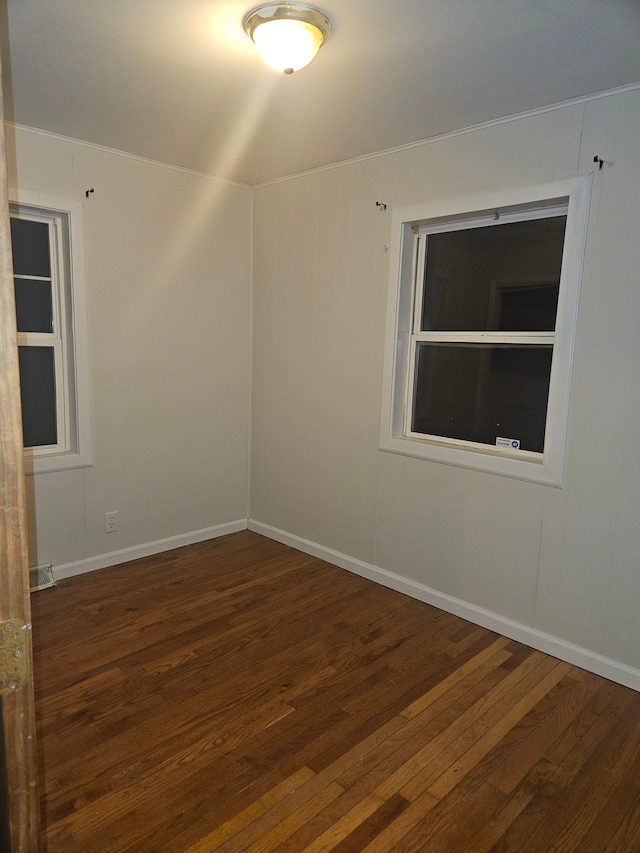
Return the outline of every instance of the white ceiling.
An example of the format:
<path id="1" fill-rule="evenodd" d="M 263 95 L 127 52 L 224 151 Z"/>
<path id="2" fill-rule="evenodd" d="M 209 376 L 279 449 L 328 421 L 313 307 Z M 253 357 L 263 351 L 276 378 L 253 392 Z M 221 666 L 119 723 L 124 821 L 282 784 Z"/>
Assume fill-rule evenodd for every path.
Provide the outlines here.
<path id="1" fill-rule="evenodd" d="M 251 184 L 391 148 L 502 117 L 640 81 L 640 0 L 323 0 L 318 4 L 333 20 L 333 34 L 310 66 L 290 76 L 276 74 L 263 64 L 242 29 L 242 18 L 257 3 L 240 0 L 0 0 L 6 117 L 16 122 L 187 168 Z"/>

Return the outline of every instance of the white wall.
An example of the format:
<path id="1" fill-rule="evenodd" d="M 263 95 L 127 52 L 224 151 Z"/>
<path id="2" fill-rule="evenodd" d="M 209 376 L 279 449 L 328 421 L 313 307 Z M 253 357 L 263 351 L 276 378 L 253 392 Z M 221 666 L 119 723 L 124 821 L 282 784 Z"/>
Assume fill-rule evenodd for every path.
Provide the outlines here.
<path id="1" fill-rule="evenodd" d="M 574 645 L 613 661 L 613 675 L 640 688 L 640 458 L 635 446 L 640 418 L 640 239 L 640 89 L 517 119 L 257 188 L 254 192 L 253 400 L 250 516 L 255 527 L 297 543 L 410 590 L 468 606 L 470 616 L 488 611 L 505 624 L 559 638 L 563 655 Z M 92 396 L 93 468 L 31 477 L 31 561 L 65 566 L 131 548 L 246 519 L 249 365 L 250 189 L 18 128 L 9 166 L 14 179 L 22 188 L 73 196 L 83 202 Z M 595 177 L 578 325 L 565 488 L 558 489 L 380 452 L 378 447 L 391 207 L 580 175 L 592 169 L 594 154 L 608 161 Z M 119 532 L 104 534 L 104 512 L 118 510 Z"/>
<path id="2" fill-rule="evenodd" d="M 499 618 L 551 636 L 640 671 L 640 454 L 636 446 L 640 420 L 640 168 L 640 91 L 636 89 L 493 125 L 426 144 L 256 188 L 254 195 L 254 334 L 251 516 L 257 528 L 316 544 L 425 588 L 497 614 Z M 565 488 L 560 489 L 378 452 L 382 365 L 388 270 L 389 208 L 548 181 L 591 172 L 595 154 L 608 162 L 595 176 L 576 343 Z M 387 203 L 387 213 L 380 212 L 375 201 Z"/>
<path id="3" fill-rule="evenodd" d="M 28 478 L 31 564 L 53 563 L 55 567 L 240 520 L 247 524 L 247 452 L 249 409 L 249 316 L 251 191 L 248 187 L 222 182 L 41 133 L 8 128 L 10 183 L 24 189 L 69 196 L 83 203 L 93 451 L 93 468 L 36 475 Z M 118 511 L 118 532 L 104 533 L 104 512 Z M 93 187 L 95 192 L 85 199 L 85 190 Z"/>

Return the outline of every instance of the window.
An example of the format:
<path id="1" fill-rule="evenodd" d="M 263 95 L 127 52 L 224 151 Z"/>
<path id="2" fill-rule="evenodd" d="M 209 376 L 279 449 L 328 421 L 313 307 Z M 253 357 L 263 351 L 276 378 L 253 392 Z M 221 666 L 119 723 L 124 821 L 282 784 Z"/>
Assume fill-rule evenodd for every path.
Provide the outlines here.
<path id="1" fill-rule="evenodd" d="M 589 178 L 470 199 L 457 204 L 422 206 L 394 212 L 392 270 L 387 339 L 381 449 L 556 485 L 561 485 L 568 404 L 570 369 L 588 206 Z"/>
<path id="2" fill-rule="evenodd" d="M 74 240 L 79 241 L 81 226 L 78 206 L 59 199 L 47 199 L 47 206 L 29 201 L 21 194 L 20 202 L 10 202 L 10 216 L 22 409 L 25 470 L 29 473 L 85 466 L 89 464 L 86 389 L 86 357 L 80 247 L 71 248 L 72 215 L 71 207 L 75 208 L 73 220 Z M 52 200 L 60 204 L 51 207 Z"/>

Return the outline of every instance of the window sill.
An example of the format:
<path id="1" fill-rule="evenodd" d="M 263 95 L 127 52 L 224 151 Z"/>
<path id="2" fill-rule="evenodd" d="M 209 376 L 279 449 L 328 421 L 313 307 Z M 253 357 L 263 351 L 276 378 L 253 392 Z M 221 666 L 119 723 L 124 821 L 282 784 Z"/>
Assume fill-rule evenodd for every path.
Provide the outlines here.
<path id="1" fill-rule="evenodd" d="M 75 452 L 67 452 L 52 454 L 45 456 L 36 456 L 26 451 L 24 455 L 24 468 L 26 476 L 44 473 L 50 473 L 92 467 L 92 463 L 90 459 L 83 455 Z"/>
<path id="2" fill-rule="evenodd" d="M 542 457 L 537 457 L 533 454 L 523 453 L 519 456 L 489 449 L 480 449 L 468 448 L 402 436 L 382 438 L 378 449 L 382 451 L 493 474 L 556 487 L 562 487 L 561 472 L 555 472 L 546 466 Z"/>

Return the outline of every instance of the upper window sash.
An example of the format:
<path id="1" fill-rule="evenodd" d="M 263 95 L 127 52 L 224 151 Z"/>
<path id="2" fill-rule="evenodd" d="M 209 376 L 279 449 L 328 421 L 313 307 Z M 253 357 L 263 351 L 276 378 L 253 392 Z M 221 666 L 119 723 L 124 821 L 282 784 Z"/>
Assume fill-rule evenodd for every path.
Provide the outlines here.
<path id="1" fill-rule="evenodd" d="M 503 224 L 530 221 L 568 215 L 568 203 L 548 207 L 520 210 L 512 206 L 502 211 L 496 209 L 491 216 L 461 219 L 454 222 L 438 222 L 425 225 L 413 225 L 412 230 L 416 245 L 414 270 L 412 275 L 413 309 L 412 320 L 413 334 L 419 336 L 424 340 L 467 340 L 466 334 L 454 331 L 438 332 L 423 332 L 421 328 L 422 310 L 425 296 L 426 268 L 428 261 L 428 236 L 434 234 L 470 230 L 482 227 L 492 227 Z M 472 334 L 497 335 L 496 342 L 509 340 L 506 336 L 515 334 L 510 332 L 491 332 L 480 329 Z M 457 334 L 463 336 L 458 338 L 450 337 Z M 531 335 L 537 333 L 516 333 Z"/>

